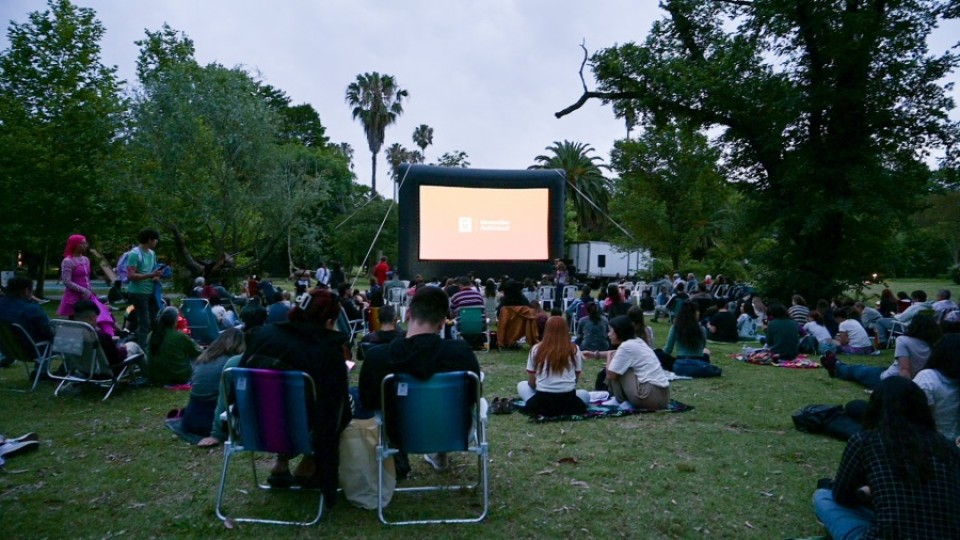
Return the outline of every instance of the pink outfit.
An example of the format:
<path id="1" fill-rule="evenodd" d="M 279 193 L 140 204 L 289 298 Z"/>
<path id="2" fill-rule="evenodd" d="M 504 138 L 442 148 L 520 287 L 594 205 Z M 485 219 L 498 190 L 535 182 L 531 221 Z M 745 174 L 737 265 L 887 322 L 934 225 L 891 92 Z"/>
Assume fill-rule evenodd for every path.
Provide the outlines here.
<path id="1" fill-rule="evenodd" d="M 86 299 L 98 305 L 99 309 L 97 324 L 103 332 L 111 336 L 115 334 L 113 317 L 108 308 L 99 301 L 90 287 L 90 276 L 91 272 L 89 259 L 85 256 L 71 256 L 64 259 L 61 265 L 61 280 L 65 287 L 57 315 L 64 317 L 72 317 L 74 313 L 74 306 L 79 300 Z"/>

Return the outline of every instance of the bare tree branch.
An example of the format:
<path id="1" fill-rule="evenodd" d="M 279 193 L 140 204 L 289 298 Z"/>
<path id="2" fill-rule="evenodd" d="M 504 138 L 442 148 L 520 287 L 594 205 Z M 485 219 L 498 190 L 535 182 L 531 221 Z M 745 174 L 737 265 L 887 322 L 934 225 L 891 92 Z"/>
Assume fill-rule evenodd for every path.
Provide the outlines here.
<path id="1" fill-rule="evenodd" d="M 616 100 L 617 99 L 636 99 L 642 96 L 636 92 L 605 92 L 585 91 L 581 97 L 575 103 L 560 111 L 555 113 L 555 117 L 559 119 L 579 109 L 590 99 Z"/>
<path id="2" fill-rule="evenodd" d="M 584 93 L 588 93 L 588 90 L 583 73 L 583 71 L 588 59 L 588 51 L 585 45 L 585 37 L 582 41 L 580 46 L 583 50 L 583 59 L 579 71 L 579 75 L 581 80 Z"/>

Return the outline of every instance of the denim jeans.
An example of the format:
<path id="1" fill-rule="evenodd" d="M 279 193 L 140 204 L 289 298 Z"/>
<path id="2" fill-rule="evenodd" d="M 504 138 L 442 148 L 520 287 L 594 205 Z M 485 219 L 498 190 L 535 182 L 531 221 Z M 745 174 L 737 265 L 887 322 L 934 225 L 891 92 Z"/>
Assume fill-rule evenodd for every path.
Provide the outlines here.
<path id="1" fill-rule="evenodd" d="M 881 374 L 887 369 L 882 367 L 847 364 L 837 360 L 836 367 L 836 377 L 842 380 L 857 382 L 869 389 L 874 389 L 879 385 L 881 378 Z"/>
<path id="2" fill-rule="evenodd" d="M 135 308 L 134 312 L 137 319 L 136 341 L 145 351 L 148 346 L 148 336 L 152 328 L 152 324 L 156 319 L 159 310 L 155 299 L 152 294 L 147 294 L 129 293 L 130 302 Z"/>
<path id="3" fill-rule="evenodd" d="M 825 489 L 817 489 L 813 496 L 813 503 L 816 516 L 822 522 L 830 537 L 836 540 L 855 540 L 861 538 L 871 526 L 875 518 L 874 511 L 862 506 L 854 507 L 848 507 L 841 505 L 835 501 L 831 490 Z"/>

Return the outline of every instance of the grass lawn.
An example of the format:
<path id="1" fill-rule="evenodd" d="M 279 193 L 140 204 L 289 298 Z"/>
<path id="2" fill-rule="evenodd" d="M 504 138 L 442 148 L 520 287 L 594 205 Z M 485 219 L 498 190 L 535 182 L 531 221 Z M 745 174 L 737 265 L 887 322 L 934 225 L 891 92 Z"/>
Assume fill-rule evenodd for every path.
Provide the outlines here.
<path id="1" fill-rule="evenodd" d="M 726 358 L 740 347 L 712 345 L 714 362 L 725 370 L 722 378 L 674 382 L 671 396 L 696 408 L 683 414 L 662 413 L 578 422 L 534 424 L 521 414 L 490 417 L 491 512 L 486 522 L 480 525 L 382 528 L 374 512 L 354 508 L 341 498 L 316 529 L 303 529 L 239 524 L 229 531 L 214 515 L 214 503 L 222 462 L 222 449 L 200 450 L 179 441 L 163 425 L 167 410 L 186 405 L 187 393 L 154 388 L 122 388 L 104 404 L 95 390 L 54 399 L 52 382 L 41 383 L 35 392 L 11 391 L 29 389 L 22 366 L 0 369 L 0 432 L 12 437 L 33 430 L 42 438 L 39 451 L 11 458 L 0 478 L 0 538 L 109 537 L 277 537 L 281 536 L 398 537 L 413 534 L 480 537 L 785 538 L 823 534 L 812 514 L 810 500 L 817 478 L 833 476 L 844 445 L 839 441 L 795 432 L 790 419 L 791 412 L 811 403 L 839 403 L 867 397 L 861 386 L 830 379 L 823 369 L 793 370 L 748 365 Z M 480 353 L 486 398 L 516 395 L 515 383 L 524 377 L 525 352 Z M 254 511 L 275 508 L 281 512 L 310 511 L 305 494 L 260 494 L 245 484 L 250 473 L 239 461 L 231 492 Z M 396 512 L 428 513 L 437 500 L 461 510 L 474 510 L 476 498 L 457 493 L 426 499 L 399 493 L 390 508 Z M 414 459 L 413 481 L 435 475 L 422 461 Z M 600 364 L 589 360 L 581 387 L 590 387 Z M 888 350 L 882 356 L 861 358 L 863 364 L 889 365 L 892 354 Z M 663 345 L 669 328 L 664 322 L 654 325 L 657 343 Z M 468 468 L 464 458 L 447 474 L 459 475 Z"/>

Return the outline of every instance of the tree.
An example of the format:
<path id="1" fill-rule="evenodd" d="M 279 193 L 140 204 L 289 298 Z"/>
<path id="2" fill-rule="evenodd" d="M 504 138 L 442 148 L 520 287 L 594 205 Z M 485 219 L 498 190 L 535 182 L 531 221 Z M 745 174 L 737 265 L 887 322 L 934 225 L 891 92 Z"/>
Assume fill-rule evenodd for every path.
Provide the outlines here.
<path id="1" fill-rule="evenodd" d="M 436 165 L 446 167 L 469 168 L 470 162 L 466 160 L 469 157 L 467 153 L 463 151 L 455 150 L 451 152 L 446 152 L 437 159 Z"/>
<path id="2" fill-rule="evenodd" d="M 619 242 L 634 248 L 649 248 L 653 257 L 670 259 L 673 271 L 681 271 L 690 258 L 704 259 L 719 235 L 717 221 L 726 207 L 726 187 L 717 167 L 720 152 L 709 147 L 706 137 L 688 128 L 675 126 L 660 129 L 648 128 L 635 140 L 616 141 L 611 157 L 612 168 L 622 175 L 616 182 L 611 207 L 613 217 L 633 234 L 634 240 L 620 237 Z"/>
<path id="3" fill-rule="evenodd" d="M 356 81 L 348 85 L 345 97 L 347 103 L 352 107 L 352 118 L 360 120 L 365 132 L 369 149 L 372 155 L 372 165 L 371 182 L 372 194 L 376 195 L 376 174 L 377 156 L 384 142 L 386 127 L 395 123 L 399 115 L 403 113 L 402 100 L 408 97 L 408 90 L 401 89 L 393 76 L 373 72 L 358 75 Z"/>
<path id="4" fill-rule="evenodd" d="M 945 0 L 817 2 L 806 0 L 664 0 L 665 18 L 655 23 L 643 45 L 629 43 L 601 50 L 590 58 L 599 91 L 585 91 L 579 100 L 556 116 L 570 113 L 591 98 L 611 103 L 618 117 L 634 114 L 662 126 L 675 119 L 703 129 L 715 129 L 731 177 L 750 200 L 755 227 L 766 229 L 773 240 L 758 258 L 765 264 L 767 292 L 784 298 L 793 291 L 815 297 L 832 295 L 861 280 L 872 261 L 885 257 L 885 240 L 912 211 L 929 174 L 922 161 L 931 149 L 955 147 L 959 127 L 945 116 L 953 104 L 940 81 L 959 64 L 956 54 L 930 55 L 925 41 L 941 18 L 957 16 L 956 6 Z"/>
<path id="5" fill-rule="evenodd" d="M 425 158 L 425 151 L 426 147 L 433 144 L 433 138 L 434 132 L 433 128 L 425 124 L 420 124 L 414 131 L 412 137 L 413 142 L 420 148 L 422 154 Z"/>
<path id="6" fill-rule="evenodd" d="M 328 144 L 329 140 L 325 134 L 326 128 L 322 125 L 318 112 L 309 104 L 291 105 L 291 99 L 282 91 L 270 85 L 259 85 L 258 89 L 260 94 L 265 100 L 280 116 L 279 139 L 280 143 L 294 143 L 309 147 L 320 147 Z"/>
<path id="7" fill-rule="evenodd" d="M 595 150 L 586 143 L 566 141 L 556 141 L 545 149 L 550 153 L 534 157 L 536 164 L 529 167 L 531 169 L 559 169 L 564 171 L 566 200 L 572 201 L 576 212 L 578 228 L 589 235 L 601 232 L 604 228 L 605 215 L 609 200 L 608 181 L 603 175 L 598 162 L 602 162 L 602 157 L 589 155 Z"/>
<path id="8" fill-rule="evenodd" d="M 91 9 L 76 7 L 67 0 L 49 0 L 47 11 L 30 13 L 26 23 L 11 22 L 7 34 L 11 47 L 0 54 L 0 192 L 5 193 L 3 245 L 27 251 L 33 257 L 32 272 L 37 281 L 37 295 L 43 295 L 43 279 L 49 256 L 55 257 L 69 233 L 82 232 L 90 236 L 107 231 L 107 223 L 116 202 L 98 179 L 114 154 L 116 136 L 122 124 L 123 101 L 120 96 L 116 68 L 105 66 L 100 59 L 100 42 L 105 30 Z"/>

